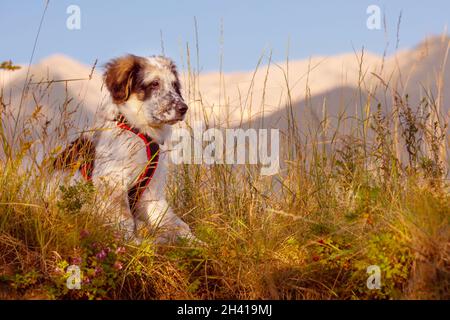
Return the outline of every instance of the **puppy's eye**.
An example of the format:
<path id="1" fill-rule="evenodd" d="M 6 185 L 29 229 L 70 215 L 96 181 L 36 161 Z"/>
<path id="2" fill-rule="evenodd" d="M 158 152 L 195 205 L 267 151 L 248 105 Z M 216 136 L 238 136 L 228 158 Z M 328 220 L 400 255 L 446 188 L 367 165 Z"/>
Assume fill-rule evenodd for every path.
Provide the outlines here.
<path id="1" fill-rule="evenodd" d="M 149 85 L 151 89 L 158 89 L 160 86 L 160 82 L 159 80 L 156 80 L 152 81 Z"/>

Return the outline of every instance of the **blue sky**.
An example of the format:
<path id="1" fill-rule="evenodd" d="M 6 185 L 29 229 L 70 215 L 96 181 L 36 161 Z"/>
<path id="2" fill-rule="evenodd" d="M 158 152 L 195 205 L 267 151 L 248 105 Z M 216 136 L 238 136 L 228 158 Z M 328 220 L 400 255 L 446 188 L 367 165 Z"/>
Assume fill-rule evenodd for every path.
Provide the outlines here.
<path id="1" fill-rule="evenodd" d="M 35 54 L 34 61 L 55 53 L 63 53 L 90 65 L 97 57 L 102 64 L 112 57 L 127 53 L 149 55 L 161 53 L 161 31 L 163 36 L 165 53 L 180 63 L 182 55 L 186 55 L 186 42 L 195 56 L 195 39 L 194 16 L 197 20 L 200 56 L 200 71 L 219 70 L 221 47 L 221 27 L 223 23 L 223 67 L 225 71 L 253 69 L 262 53 L 271 51 L 275 61 L 285 60 L 288 45 L 290 59 L 306 58 L 312 55 L 330 55 L 358 50 L 363 46 L 369 51 L 383 53 L 388 39 L 390 52 L 395 48 L 398 16 L 402 12 L 399 48 L 413 47 L 427 35 L 442 34 L 450 17 L 450 0 L 408 1 L 355 0 L 337 1 L 286 1 L 243 0 L 213 1 L 200 0 L 182 1 L 166 0 L 152 1 L 50 0 Z M 45 2 L 40 0 L 0 0 L 0 61 L 11 59 L 18 64 L 28 62 Z M 365 26 L 368 15 L 365 11 L 369 5 L 378 5 L 386 17 L 387 35 L 384 30 L 370 30 Z M 81 30 L 69 30 L 66 26 L 66 21 L 69 16 L 66 12 L 68 5 L 78 5 L 81 10 Z"/>

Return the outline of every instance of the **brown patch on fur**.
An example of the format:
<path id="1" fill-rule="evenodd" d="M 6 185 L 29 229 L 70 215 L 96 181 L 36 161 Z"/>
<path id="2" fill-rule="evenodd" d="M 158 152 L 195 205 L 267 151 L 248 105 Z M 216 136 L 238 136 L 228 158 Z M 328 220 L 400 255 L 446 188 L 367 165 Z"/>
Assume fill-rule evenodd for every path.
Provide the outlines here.
<path id="1" fill-rule="evenodd" d="M 95 148 L 92 142 L 88 139 L 84 137 L 80 137 L 74 141 L 65 149 L 57 156 L 53 163 L 54 168 L 60 170 L 68 169 L 73 167 L 81 162 L 81 165 L 86 164 L 93 164 L 95 159 Z"/>
<path id="2" fill-rule="evenodd" d="M 123 104 L 128 98 L 133 89 L 136 84 L 136 78 L 140 70 L 145 65 L 145 59 L 134 55 L 127 55 L 127 56 L 114 59 L 106 64 L 106 70 L 104 76 L 104 80 L 115 104 Z"/>

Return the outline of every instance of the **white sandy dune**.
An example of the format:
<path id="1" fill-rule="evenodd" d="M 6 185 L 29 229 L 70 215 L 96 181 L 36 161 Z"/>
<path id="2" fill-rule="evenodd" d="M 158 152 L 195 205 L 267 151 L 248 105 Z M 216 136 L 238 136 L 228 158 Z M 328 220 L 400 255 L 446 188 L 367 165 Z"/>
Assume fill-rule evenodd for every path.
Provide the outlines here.
<path id="1" fill-rule="evenodd" d="M 439 103 L 442 113 L 448 114 L 449 110 L 450 78 L 450 64 L 446 63 L 448 59 L 449 37 L 431 37 L 415 47 L 385 58 L 368 52 L 355 52 L 333 56 L 319 56 L 304 60 L 261 64 L 256 71 L 227 73 L 223 74 L 216 72 L 201 74 L 198 78 L 189 77 L 184 70 L 180 70 L 184 87 L 185 97 L 190 106 L 189 119 L 207 121 L 211 124 L 223 126 L 236 126 L 243 123 L 259 124 L 263 121 L 265 126 L 286 128 L 286 106 L 291 105 L 299 127 L 313 121 L 319 121 L 325 111 L 332 118 L 344 110 L 351 113 L 360 108 L 360 104 L 365 102 L 370 93 L 374 93 L 373 99 L 387 105 L 391 103 L 390 98 L 391 92 L 384 93 L 383 81 L 402 94 L 408 93 L 412 102 L 417 104 L 425 89 L 442 98 Z M 91 126 L 96 111 L 106 95 L 106 90 L 102 87 L 101 66 L 97 66 L 90 80 L 51 82 L 61 80 L 88 79 L 93 66 L 84 65 L 66 56 L 53 55 L 30 67 L 28 80 L 34 83 L 26 93 L 22 95 L 25 79 L 28 71 L 26 66 L 17 71 L 0 71 L 0 87 L 3 91 L 3 99 L 12 114 L 16 117 L 20 112 L 20 119 L 35 113 L 37 104 L 42 108 L 39 113 L 41 120 L 49 123 L 49 131 L 58 129 L 58 120 L 63 113 L 68 114 L 79 129 Z"/>
<path id="2" fill-rule="evenodd" d="M 229 121 L 234 125 L 251 120 L 256 124 L 262 119 L 273 127 L 284 127 L 286 120 L 286 106 L 291 105 L 300 118 L 305 115 L 305 121 L 310 121 L 312 117 L 321 117 L 324 110 L 331 116 L 335 116 L 344 108 L 347 113 L 351 113 L 365 103 L 368 93 L 374 93 L 374 103 L 390 104 L 393 88 L 401 95 L 409 94 L 411 104 L 417 103 L 427 90 L 436 98 L 441 97 L 440 106 L 443 113 L 449 112 L 450 77 L 450 64 L 446 63 L 448 59 L 449 37 L 434 37 L 426 40 L 414 48 L 397 52 L 394 56 L 384 57 L 366 52 L 358 52 L 326 57 L 313 57 L 307 60 L 277 63 L 262 66 L 255 72 L 244 72 L 225 74 L 221 81 L 221 75 L 217 73 L 204 74 L 199 78 L 201 97 L 201 103 L 196 100 L 190 104 L 196 106 L 196 116 L 202 109 L 215 116 L 209 116 L 219 124 Z M 385 94 L 384 89 L 387 83 L 391 89 Z"/>

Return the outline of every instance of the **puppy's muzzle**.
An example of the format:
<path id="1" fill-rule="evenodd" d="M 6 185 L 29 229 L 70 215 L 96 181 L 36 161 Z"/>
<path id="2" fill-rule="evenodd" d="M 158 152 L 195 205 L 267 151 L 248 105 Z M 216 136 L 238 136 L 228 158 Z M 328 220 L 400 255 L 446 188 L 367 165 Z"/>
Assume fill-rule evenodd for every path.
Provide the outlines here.
<path id="1" fill-rule="evenodd" d="M 184 116 L 188 110 L 188 106 L 182 101 L 178 101 L 176 102 L 175 103 L 175 109 L 177 113 L 180 117 Z"/>

